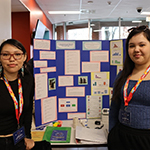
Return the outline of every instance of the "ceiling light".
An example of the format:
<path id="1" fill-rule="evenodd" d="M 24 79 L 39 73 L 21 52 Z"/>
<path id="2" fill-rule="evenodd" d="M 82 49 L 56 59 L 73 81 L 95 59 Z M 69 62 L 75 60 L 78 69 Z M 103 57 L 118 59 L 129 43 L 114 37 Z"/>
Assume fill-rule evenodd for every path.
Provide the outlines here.
<path id="1" fill-rule="evenodd" d="M 91 24 L 90 26 L 95 26 L 95 24 Z"/>
<path id="2" fill-rule="evenodd" d="M 94 32 L 99 32 L 103 30 L 101 30 L 94 30 Z"/>
<path id="3" fill-rule="evenodd" d="M 150 15 L 150 12 L 142 12 L 141 15 Z"/>
<path id="4" fill-rule="evenodd" d="M 140 21 L 136 20 L 131 22 L 134 23 L 141 23 L 143 21 L 138 20 Z"/>
<path id="5" fill-rule="evenodd" d="M 94 32 L 98 32 L 103 31 L 102 29 L 98 29 L 100 30 L 94 30 Z M 109 31 L 109 29 L 105 29 L 103 30 L 105 31 Z"/>
<path id="6" fill-rule="evenodd" d="M 81 14 L 94 14 L 95 12 L 95 10 L 93 10 L 81 9 Z"/>
<path id="7" fill-rule="evenodd" d="M 78 11 L 48 11 L 49 14 L 80 14 L 82 12 Z"/>

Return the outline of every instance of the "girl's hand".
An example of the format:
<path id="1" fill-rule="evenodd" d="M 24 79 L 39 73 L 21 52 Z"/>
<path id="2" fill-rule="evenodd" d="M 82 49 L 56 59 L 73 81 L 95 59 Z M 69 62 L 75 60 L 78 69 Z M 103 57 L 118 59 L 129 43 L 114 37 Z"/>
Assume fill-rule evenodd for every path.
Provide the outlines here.
<path id="1" fill-rule="evenodd" d="M 29 150 L 33 148 L 35 144 L 35 143 L 32 139 L 26 138 L 24 138 L 25 144 L 26 146 L 26 150 Z"/>

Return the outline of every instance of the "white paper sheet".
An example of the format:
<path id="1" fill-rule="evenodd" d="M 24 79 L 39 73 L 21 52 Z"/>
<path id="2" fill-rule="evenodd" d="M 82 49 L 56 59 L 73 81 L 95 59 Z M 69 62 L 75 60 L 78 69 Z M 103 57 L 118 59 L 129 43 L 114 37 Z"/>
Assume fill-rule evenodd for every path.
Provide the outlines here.
<path id="1" fill-rule="evenodd" d="M 40 59 L 42 59 L 55 60 L 56 58 L 56 52 L 52 51 L 40 51 Z"/>
<path id="2" fill-rule="evenodd" d="M 109 88 L 107 87 L 102 88 L 104 87 L 94 87 L 92 91 L 93 92 L 92 95 L 97 95 L 101 94 L 102 95 L 108 95 L 109 93 Z"/>
<path id="3" fill-rule="evenodd" d="M 34 49 L 39 49 L 46 50 L 50 50 L 50 40 L 44 40 L 38 39 L 34 39 Z"/>
<path id="4" fill-rule="evenodd" d="M 39 99 L 47 97 L 48 93 L 47 90 L 48 92 L 47 85 L 47 74 L 43 74 L 45 73 L 41 74 L 35 74 L 35 98 L 36 100 Z"/>
<path id="5" fill-rule="evenodd" d="M 43 67 L 47 67 L 47 61 L 34 61 L 34 68 L 37 68 L 40 67 L 38 68 Z"/>
<path id="6" fill-rule="evenodd" d="M 73 84 L 73 76 L 58 76 L 58 86 L 73 86 L 74 82 Z"/>
<path id="7" fill-rule="evenodd" d="M 85 87 L 66 87 L 66 96 L 72 96 L 70 97 L 74 96 L 74 97 L 78 96 L 81 97 L 79 96 L 84 97 L 85 95 Z"/>
<path id="8" fill-rule="evenodd" d="M 122 65 L 123 63 L 122 57 L 112 57 L 111 61 L 111 65 Z"/>
<path id="9" fill-rule="evenodd" d="M 40 68 L 40 71 L 41 73 L 46 72 L 56 72 L 56 67 L 48 67 L 46 68 Z"/>
<path id="10" fill-rule="evenodd" d="M 92 80 L 92 84 L 93 88 L 96 87 L 105 88 L 105 87 L 109 88 L 109 79 L 98 79 L 96 80 Z"/>
<path id="11" fill-rule="evenodd" d="M 105 132 L 103 129 L 94 129 L 83 127 L 77 126 L 76 129 L 76 137 L 75 135 L 76 139 L 78 139 L 90 141 L 97 142 L 103 144 L 107 143 L 107 140 Z"/>
<path id="12" fill-rule="evenodd" d="M 82 45 L 83 45 L 82 49 L 85 50 L 101 50 L 101 41 L 91 41 L 93 42 L 86 41 L 88 42 L 83 42 Z"/>
<path id="13" fill-rule="evenodd" d="M 122 69 L 123 71 L 123 65 L 117 65 L 117 75 Z"/>
<path id="14" fill-rule="evenodd" d="M 108 62 L 109 60 L 109 52 L 107 51 L 91 51 L 90 54 L 90 61 L 93 62 L 91 61 L 95 62 L 99 62 L 97 61 L 102 62 Z"/>
<path id="15" fill-rule="evenodd" d="M 110 44 L 110 49 L 114 50 L 118 50 L 122 49 L 123 46 L 122 41 L 123 40 L 118 40 L 114 41 L 111 41 Z"/>
<path id="16" fill-rule="evenodd" d="M 82 72 L 99 72 L 100 70 L 100 63 L 98 62 L 82 62 Z"/>
<path id="17" fill-rule="evenodd" d="M 99 118 L 97 119 L 101 118 L 102 103 L 102 96 L 98 95 L 100 96 L 95 96 L 90 95 L 86 96 L 86 107 L 87 105 L 86 110 L 87 118 Z"/>
<path id="18" fill-rule="evenodd" d="M 49 97 L 41 100 L 41 104 L 42 116 L 42 124 L 55 120 L 57 120 L 57 109 L 56 96 L 52 97 Z"/>
<path id="19" fill-rule="evenodd" d="M 81 118 L 86 118 L 86 113 L 68 113 L 68 119 L 73 119 L 74 117 Z"/>
<path id="20" fill-rule="evenodd" d="M 109 79 L 108 74 L 107 72 L 97 72 L 92 74 L 94 74 L 94 79 L 98 80 L 105 79 Z"/>
<path id="21" fill-rule="evenodd" d="M 77 74 L 75 75 L 80 74 L 80 51 L 78 50 L 65 50 L 65 74 L 67 75 L 71 74 L 69 75 L 72 75 Z"/>
<path id="22" fill-rule="evenodd" d="M 75 41 L 56 41 L 56 47 L 57 51 L 59 49 L 75 49 Z"/>

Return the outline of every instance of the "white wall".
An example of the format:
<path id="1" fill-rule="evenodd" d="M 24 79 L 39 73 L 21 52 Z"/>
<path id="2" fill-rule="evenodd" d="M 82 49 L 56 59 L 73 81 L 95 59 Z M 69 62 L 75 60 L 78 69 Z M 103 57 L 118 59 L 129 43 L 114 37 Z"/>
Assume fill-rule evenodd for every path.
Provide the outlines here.
<path id="1" fill-rule="evenodd" d="M 0 0 L 0 43 L 4 41 L 4 40 L 12 37 L 11 32 L 11 0 Z"/>

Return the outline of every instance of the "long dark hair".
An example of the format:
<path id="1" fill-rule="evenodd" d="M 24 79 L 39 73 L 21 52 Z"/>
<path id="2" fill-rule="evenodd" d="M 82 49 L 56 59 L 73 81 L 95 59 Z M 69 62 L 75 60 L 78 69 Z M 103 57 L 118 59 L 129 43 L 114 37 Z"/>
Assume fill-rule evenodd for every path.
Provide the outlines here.
<path id="1" fill-rule="evenodd" d="M 14 46 L 23 52 L 24 55 L 27 54 L 26 50 L 22 44 L 22 43 L 15 39 L 7 39 L 7 40 L 3 42 L 0 46 L 0 54 L 4 46 L 8 44 Z M 25 69 L 24 72 L 26 73 L 29 71 L 26 69 L 27 61 L 27 57 L 26 60 L 25 60 L 23 65 Z M 22 77 L 21 68 L 18 72 L 20 76 L 21 77 Z M 1 77 L 3 77 L 3 73 L 2 71 Z"/>
<path id="2" fill-rule="evenodd" d="M 126 40 L 126 55 L 125 60 L 123 65 L 123 69 L 120 75 L 116 80 L 114 84 L 114 89 L 113 93 L 112 100 L 119 102 L 119 98 L 121 94 L 121 89 L 127 79 L 127 77 L 131 74 L 133 70 L 135 65 L 133 61 L 130 59 L 128 51 L 128 46 L 130 39 L 134 36 L 138 34 L 143 33 L 143 34 L 147 39 L 150 43 L 150 31 L 148 27 L 144 25 L 141 26 L 132 28 L 128 30 L 129 32 L 129 34 Z"/>

